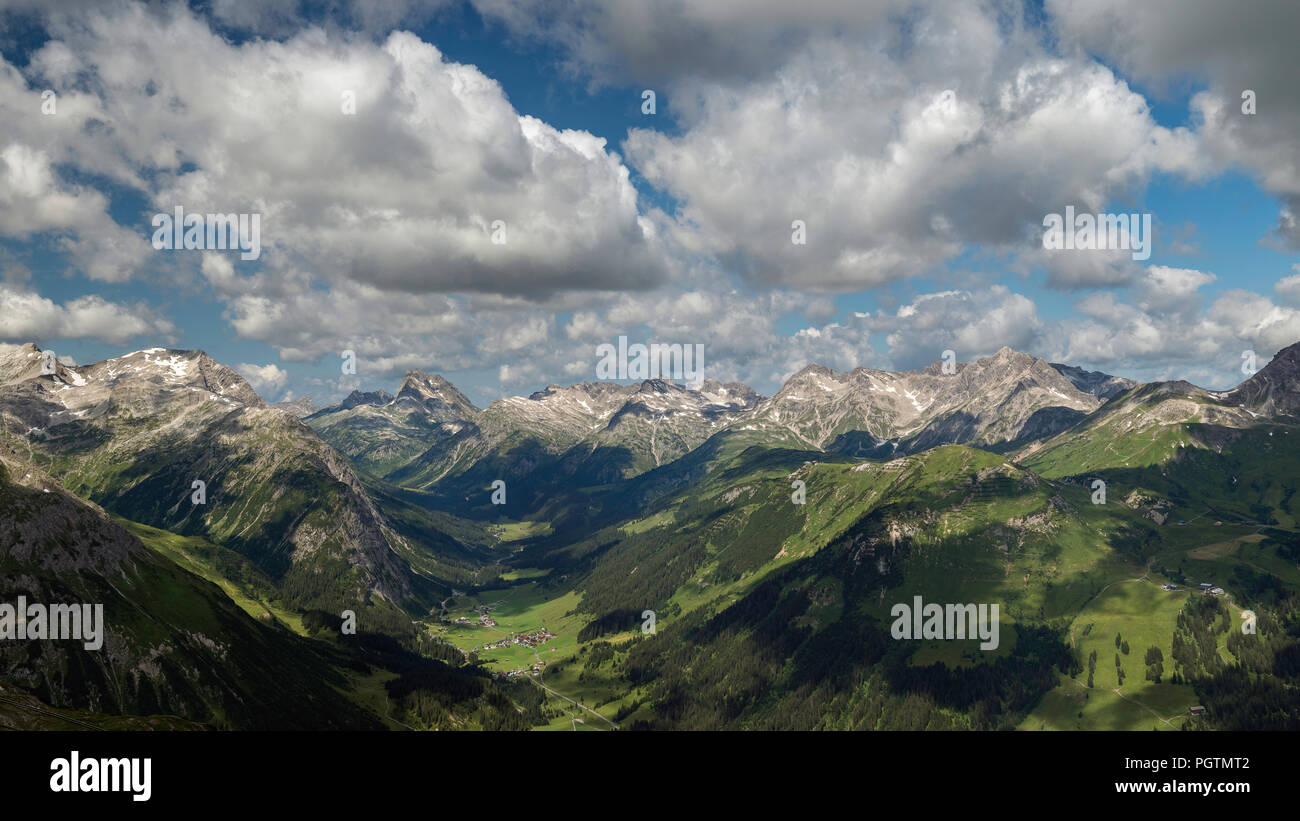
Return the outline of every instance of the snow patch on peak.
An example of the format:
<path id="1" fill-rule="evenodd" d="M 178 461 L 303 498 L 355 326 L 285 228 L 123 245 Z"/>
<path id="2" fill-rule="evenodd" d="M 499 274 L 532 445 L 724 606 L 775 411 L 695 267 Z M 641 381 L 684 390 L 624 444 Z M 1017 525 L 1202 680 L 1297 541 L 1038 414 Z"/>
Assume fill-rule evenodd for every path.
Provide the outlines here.
<path id="1" fill-rule="evenodd" d="M 159 366 L 167 371 L 172 379 L 181 379 L 190 375 L 191 363 L 183 357 L 173 354 L 166 358 L 151 358 L 150 353 L 167 352 L 162 348 L 154 348 L 143 352 L 146 362 Z"/>

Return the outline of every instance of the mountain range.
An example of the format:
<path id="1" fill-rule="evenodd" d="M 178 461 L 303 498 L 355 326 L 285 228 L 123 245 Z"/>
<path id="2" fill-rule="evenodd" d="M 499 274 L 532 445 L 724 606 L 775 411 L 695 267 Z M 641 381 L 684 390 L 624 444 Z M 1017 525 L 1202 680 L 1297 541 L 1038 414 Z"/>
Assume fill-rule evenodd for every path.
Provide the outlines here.
<path id="1" fill-rule="evenodd" d="M 973 363 L 957 363 L 954 374 L 944 374 L 938 362 L 924 370 L 898 373 L 860 368 L 841 374 L 813 364 L 793 375 L 773 397 L 762 397 L 744 384 L 705 381 L 696 391 L 659 378 L 632 385 L 589 381 L 566 387 L 552 385 L 529 396 L 506 397 L 479 411 L 443 378 L 412 370 L 396 394 L 354 392 L 341 403 L 320 409 L 303 420 L 366 471 L 406 487 L 443 490 L 463 496 L 498 479 L 546 488 L 559 479 L 569 484 L 600 485 L 634 477 L 685 455 L 716 434 L 740 435 L 751 441 L 878 457 L 917 452 L 939 444 L 966 443 L 1001 447 L 1052 436 L 1098 408 L 1105 400 L 1135 384 L 1129 380 L 1057 365 L 1006 348 Z M 527 497 L 535 507 L 547 495 L 541 489 Z"/>
<path id="2" fill-rule="evenodd" d="M 237 373 L 201 352 L 151 348 L 86 366 L 53 363 L 32 343 L 0 351 L 0 558 L 11 571 L 5 595 L 103 601 L 110 613 L 113 652 L 102 656 L 49 643 L 35 656 L 4 647 L 0 680 L 42 703 L 84 715 L 152 718 L 155 726 L 309 726 L 326 711 L 334 727 L 548 727 L 574 706 L 514 677 L 526 659 L 555 692 L 583 690 L 606 722 L 658 728 L 1038 727 L 1142 726 L 1143 717 L 1107 696 L 1074 709 L 1093 626 L 1132 606 L 1132 626 L 1169 660 L 1170 674 L 1127 684 L 1131 698 L 1163 707 L 1213 697 L 1222 715 L 1180 724 L 1246 728 L 1252 720 L 1228 699 L 1278 698 L 1291 705 L 1278 721 L 1299 720 L 1290 621 L 1300 583 L 1294 502 L 1300 471 L 1291 437 L 1300 422 L 1300 344 L 1285 349 L 1233 391 L 1208 391 L 1180 381 L 1143 384 L 1003 349 L 976 361 L 902 372 L 805 366 L 768 398 L 739 383 L 585 382 L 497 400 L 480 410 L 442 376 L 410 370 L 394 393 L 355 391 L 338 404 L 317 408 L 309 398 L 269 405 Z M 957 645 L 904 646 L 888 639 L 889 603 L 915 594 L 939 601 L 999 601 L 1013 638 L 988 657 Z M 1279 626 L 1255 645 L 1225 638 L 1202 602 L 1169 609 L 1151 574 L 1177 587 L 1194 571 L 1229 585 L 1230 608 L 1249 604 Z M 295 670 L 292 687 L 280 695 L 255 658 L 271 649 Z M 563 637 L 525 656 L 487 639 L 539 631 Z M 1138 600 L 1114 603 L 1111 590 L 1138 580 Z M 646 634 L 637 620 L 653 610 L 661 626 Z M 1233 665 L 1254 671 L 1246 685 L 1232 678 Z M 341 630 L 349 612 L 361 629 Z M 1154 612 L 1156 628 L 1136 626 Z"/>

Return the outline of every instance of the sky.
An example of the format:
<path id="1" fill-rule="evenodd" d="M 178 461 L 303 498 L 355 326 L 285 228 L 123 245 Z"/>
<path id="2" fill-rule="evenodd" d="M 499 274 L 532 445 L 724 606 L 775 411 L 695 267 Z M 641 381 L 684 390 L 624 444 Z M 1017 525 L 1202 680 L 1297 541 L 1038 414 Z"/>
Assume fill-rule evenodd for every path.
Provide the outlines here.
<path id="1" fill-rule="evenodd" d="M 32 342 L 82 365 L 150 346 L 203 350 L 241 372 L 268 401 L 307 396 L 324 405 L 357 388 L 395 390 L 409 368 L 443 374 L 476 403 L 596 378 L 599 345 L 619 340 L 702 346 L 705 376 L 771 393 L 801 367 L 918 369 L 952 351 L 965 362 L 1007 346 L 1048 359 L 1144 380 L 1183 379 L 1215 389 L 1240 383 L 1247 350 L 1259 367 L 1300 336 L 1300 10 L 1293 1 L 1234 4 L 1204 0 L 946 1 L 531 0 L 103 2 L 0 0 L 0 346 Z M 183 212 L 258 215 L 261 251 L 154 248 L 155 215 Z M 1044 247 L 1044 219 L 1070 207 L 1077 213 L 1150 216 L 1149 257 L 1125 247 L 1056 250 Z M 355 352 L 356 374 L 344 373 L 342 352 Z"/>

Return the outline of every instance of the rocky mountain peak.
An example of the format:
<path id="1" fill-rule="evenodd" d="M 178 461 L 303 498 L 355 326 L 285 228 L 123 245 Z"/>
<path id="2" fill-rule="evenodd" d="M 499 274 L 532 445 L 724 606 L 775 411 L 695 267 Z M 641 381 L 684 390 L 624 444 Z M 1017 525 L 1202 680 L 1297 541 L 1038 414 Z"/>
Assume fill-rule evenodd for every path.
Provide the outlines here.
<path id="1" fill-rule="evenodd" d="M 37 345 L 31 342 L 9 348 L 0 345 L 0 385 L 20 381 L 40 375 L 42 370 L 43 352 Z"/>
<path id="2" fill-rule="evenodd" d="M 751 417 L 733 423 L 735 428 L 805 446 L 841 448 L 857 454 L 875 453 L 880 447 L 918 449 L 954 442 L 996 443 L 1049 433 L 1099 404 L 1098 398 L 1080 391 L 1042 359 L 1004 347 L 992 355 L 957 365 L 955 373 L 943 373 L 943 362 L 935 362 L 920 371 L 893 372 L 860 367 L 845 375 L 820 365 L 809 365 L 791 377 L 774 397 L 758 403 Z"/>
<path id="3" fill-rule="evenodd" d="M 765 398 L 745 384 L 740 382 L 721 383 L 711 379 L 705 379 L 699 388 L 699 392 L 715 402 L 740 404 L 747 407 L 755 404 Z"/>
<path id="4" fill-rule="evenodd" d="M 639 385 L 628 386 L 613 382 L 595 382 L 586 381 L 567 386 L 551 384 L 542 389 L 531 394 L 526 398 L 531 401 L 545 401 L 553 399 L 561 399 L 571 401 L 579 401 L 589 399 L 605 400 L 630 395 L 639 390 Z"/>
<path id="5" fill-rule="evenodd" d="M 782 397 L 792 392 L 796 392 L 818 385 L 828 385 L 839 381 L 839 377 L 834 370 L 822 365 L 813 363 L 805 366 L 788 378 L 773 398 Z"/>
<path id="6" fill-rule="evenodd" d="M 804 378 L 811 376 L 819 376 L 829 378 L 834 378 L 836 374 L 834 370 L 825 366 L 815 363 L 810 363 L 802 368 L 789 379 Z"/>
<path id="7" fill-rule="evenodd" d="M 96 395 L 103 394 L 123 398 L 202 391 L 251 407 L 267 407 L 266 403 L 237 371 L 218 362 L 201 350 L 187 350 L 156 347 L 133 352 L 86 366 L 59 366 L 56 378 L 68 386 Z"/>
<path id="8" fill-rule="evenodd" d="M 376 391 L 364 392 L 355 389 L 346 397 L 340 405 L 341 410 L 348 410 L 363 405 L 381 406 L 386 405 L 394 400 L 393 395 L 381 389 Z"/>
<path id="9" fill-rule="evenodd" d="M 1058 363 L 1049 363 L 1052 367 L 1081 391 L 1106 400 L 1136 386 L 1137 381 L 1096 371 L 1087 371 L 1082 368 Z"/>
<path id="10" fill-rule="evenodd" d="M 272 407 L 287 411 L 294 416 L 301 419 L 309 416 L 319 410 L 310 396 L 306 396 L 295 399 L 288 400 L 273 404 Z"/>
<path id="11" fill-rule="evenodd" d="M 449 382 L 440 375 L 431 375 L 421 370 L 413 369 L 407 372 L 399 389 L 398 396 L 406 394 L 416 394 L 424 396 L 437 396 L 440 391 L 450 386 Z"/>
<path id="12" fill-rule="evenodd" d="M 1276 364 L 1280 367 L 1287 368 L 1291 372 L 1300 371 L 1300 342 L 1297 342 L 1279 351 L 1273 358 L 1266 368 L 1271 367 Z"/>
<path id="13" fill-rule="evenodd" d="M 1096 395 L 1082 390 L 1056 368 L 1045 360 L 1027 353 L 1019 352 L 1004 346 L 991 356 L 979 358 L 958 371 L 964 383 L 975 389 L 987 389 L 1017 386 L 1021 389 L 1042 388 L 1054 393 L 1071 404 L 1082 407 L 1095 401 Z"/>
<path id="14" fill-rule="evenodd" d="M 1300 343 L 1296 343 L 1278 352 L 1268 364 L 1228 394 L 1241 404 L 1266 414 L 1294 415 L 1300 412 Z"/>
<path id="15" fill-rule="evenodd" d="M 1046 361 L 1027 353 L 1019 352 L 1007 346 L 1004 346 L 990 356 L 978 358 L 972 365 L 976 368 L 1003 372 L 1022 371 L 1035 371 L 1042 373 L 1052 369 Z"/>
<path id="16" fill-rule="evenodd" d="M 675 389 L 680 389 L 677 385 L 660 378 L 644 380 L 638 388 L 637 393 L 647 393 L 664 394 L 672 392 Z"/>
<path id="17" fill-rule="evenodd" d="M 549 384 L 544 389 L 531 393 L 527 398 L 532 401 L 543 401 L 558 394 L 565 389 L 556 384 Z"/>
<path id="18" fill-rule="evenodd" d="M 436 374 L 431 375 L 423 371 L 414 369 L 407 372 L 397 394 L 397 399 L 412 399 L 423 404 L 431 411 L 443 411 L 462 418 L 468 418 L 479 410 L 445 378 Z"/>

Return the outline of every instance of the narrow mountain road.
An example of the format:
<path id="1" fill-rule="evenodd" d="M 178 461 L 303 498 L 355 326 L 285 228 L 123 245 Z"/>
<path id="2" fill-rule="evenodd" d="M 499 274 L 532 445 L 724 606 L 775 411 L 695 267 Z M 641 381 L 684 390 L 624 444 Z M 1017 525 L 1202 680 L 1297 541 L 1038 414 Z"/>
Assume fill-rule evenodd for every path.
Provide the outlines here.
<path id="1" fill-rule="evenodd" d="M 546 692 L 552 695 L 570 703 L 610 724 L 613 729 L 621 729 L 619 725 L 612 720 L 576 701 L 562 694 L 555 691 L 543 684 L 536 678 L 529 676 L 529 680 L 532 681 Z"/>
<path id="2" fill-rule="evenodd" d="M 17 700 L 2 696 L 0 696 L 0 701 L 17 707 L 25 711 L 34 713 L 54 718 L 85 728 L 92 730 L 100 731 L 102 728 L 83 721 L 58 714 L 38 707 L 34 707 Z"/>
<path id="3" fill-rule="evenodd" d="M 1176 725 L 1173 725 L 1169 720 L 1162 717 L 1151 708 L 1135 699 L 1130 698 L 1124 695 L 1119 688 L 1113 688 L 1113 692 L 1121 698 L 1139 706 L 1156 716 L 1161 721 L 1168 725 L 1173 729 L 1177 729 Z M 1069 679 L 1086 691 L 1088 689 L 1087 685 L 1074 678 Z"/>
<path id="4" fill-rule="evenodd" d="M 1135 699 L 1130 698 L 1124 695 L 1119 688 L 1114 688 L 1113 692 L 1121 698 L 1139 706 L 1151 713 L 1158 719 L 1172 728 L 1177 728 L 1173 724 L 1166 719 L 1162 717 L 1151 708 Z"/>
<path id="5" fill-rule="evenodd" d="M 540 672 L 538 678 L 528 677 L 545 691 L 566 701 L 607 722 L 615 729 L 620 729 L 620 726 L 612 720 L 576 701 L 547 687 L 540 682 Z M 540 657 L 539 648 L 533 647 L 534 651 L 535 657 L 538 662 L 542 661 Z"/>
<path id="6" fill-rule="evenodd" d="M 391 706 L 387 695 L 385 692 L 385 713 L 384 718 L 387 720 L 413 731 L 418 731 L 418 729 L 402 722 L 391 715 Z"/>

